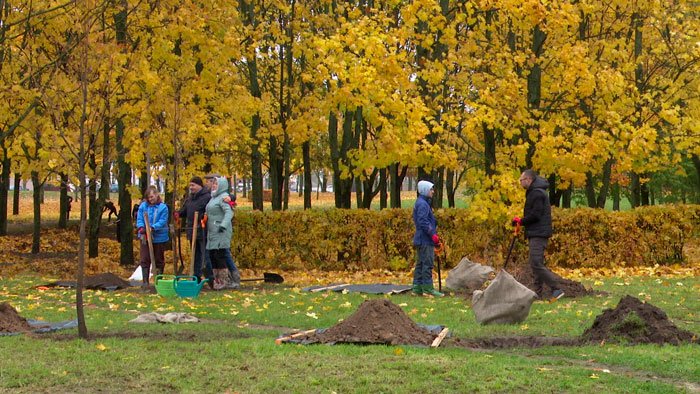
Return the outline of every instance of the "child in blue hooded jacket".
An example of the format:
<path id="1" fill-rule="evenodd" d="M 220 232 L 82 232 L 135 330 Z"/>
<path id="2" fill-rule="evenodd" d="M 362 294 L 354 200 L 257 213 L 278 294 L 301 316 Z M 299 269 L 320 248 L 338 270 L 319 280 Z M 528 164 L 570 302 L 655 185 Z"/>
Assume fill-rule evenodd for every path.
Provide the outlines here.
<path id="1" fill-rule="evenodd" d="M 440 245 L 440 240 L 437 234 L 437 223 L 431 205 L 433 194 L 434 194 L 433 183 L 423 180 L 417 184 L 418 196 L 413 211 L 413 219 L 416 229 L 413 241 L 417 254 L 417 264 L 414 272 L 414 276 L 412 294 L 417 295 L 427 295 L 439 297 L 444 295 L 433 288 L 432 271 L 434 265 L 435 255 L 435 247 Z"/>
<path id="2" fill-rule="evenodd" d="M 144 194 L 143 201 L 138 207 L 137 220 L 138 235 L 141 240 L 140 253 L 139 255 L 143 278 L 143 286 L 147 288 L 149 281 L 149 273 L 151 264 L 155 263 L 154 276 L 162 274 L 165 266 L 165 260 L 164 253 L 166 248 L 166 244 L 169 240 L 168 222 L 169 212 L 167 205 L 163 203 L 160 194 L 155 186 L 149 186 Z M 151 261 L 147 240 L 147 236 L 144 212 L 148 213 L 148 218 L 152 234 L 152 243 L 155 262 Z"/>

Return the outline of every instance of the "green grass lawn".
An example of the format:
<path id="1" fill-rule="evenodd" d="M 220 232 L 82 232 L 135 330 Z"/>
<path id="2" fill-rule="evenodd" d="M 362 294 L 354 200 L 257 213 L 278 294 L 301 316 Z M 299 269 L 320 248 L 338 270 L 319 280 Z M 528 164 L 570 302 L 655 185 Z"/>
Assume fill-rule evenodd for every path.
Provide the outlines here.
<path id="1" fill-rule="evenodd" d="M 688 392 L 700 390 L 700 346 L 696 344 L 677 346 L 595 344 L 587 346 L 530 349 L 472 350 L 457 348 L 430 349 L 407 346 L 312 345 L 274 344 L 275 338 L 295 330 L 328 327 L 353 313 L 365 299 L 379 297 L 337 293 L 308 293 L 286 285 L 262 285 L 237 291 L 207 292 L 192 300 L 170 299 L 128 290 L 115 292 L 85 291 L 87 326 L 92 339 L 87 341 L 76 339 L 77 328 L 50 334 L 0 337 L 2 356 L 0 372 L 0 392 L 190 392 L 297 392 L 301 393 L 392 392 Z M 609 294 L 534 304 L 526 322 L 510 326 L 481 326 L 475 323 L 470 300 L 457 297 L 430 299 L 398 295 L 389 298 L 417 323 L 447 325 L 458 338 L 533 335 L 578 337 L 604 309 L 613 307 L 627 293 L 662 308 L 677 326 L 700 334 L 700 278 L 612 278 L 597 282 L 584 282 Z M 48 282 L 50 278 L 25 276 L 0 278 L 0 302 L 10 302 L 24 317 L 57 322 L 74 318 L 74 291 L 54 289 L 42 292 L 29 287 Z M 186 312 L 206 320 L 202 323 L 137 325 L 126 323 L 143 312 Z"/>

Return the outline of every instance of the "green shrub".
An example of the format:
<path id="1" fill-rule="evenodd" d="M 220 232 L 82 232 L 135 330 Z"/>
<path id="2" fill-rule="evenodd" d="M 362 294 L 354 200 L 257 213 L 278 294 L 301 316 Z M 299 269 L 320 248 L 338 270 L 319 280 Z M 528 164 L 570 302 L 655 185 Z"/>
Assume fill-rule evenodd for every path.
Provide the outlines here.
<path id="1" fill-rule="evenodd" d="M 412 242 L 414 228 L 410 209 L 362 210 L 325 209 L 321 210 L 271 212 L 244 211 L 237 213 L 231 250 L 241 267 L 252 268 L 347 270 L 370 269 L 412 269 L 415 259 Z M 554 234 L 548 246 L 547 261 L 549 265 L 570 268 L 684 264 L 683 247 L 690 238 L 697 237 L 700 206 L 677 205 L 640 208 L 632 211 L 616 212 L 587 208 L 553 209 Z M 468 209 L 440 209 L 435 212 L 438 222 L 438 231 L 446 246 L 444 264 L 446 269 L 456 265 L 464 255 L 472 260 L 495 266 L 502 266 L 512 235 L 510 223 L 478 222 Z M 520 262 L 527 261 L 527 247 L 525 239 L 520 235 L 512 256 Z"/>

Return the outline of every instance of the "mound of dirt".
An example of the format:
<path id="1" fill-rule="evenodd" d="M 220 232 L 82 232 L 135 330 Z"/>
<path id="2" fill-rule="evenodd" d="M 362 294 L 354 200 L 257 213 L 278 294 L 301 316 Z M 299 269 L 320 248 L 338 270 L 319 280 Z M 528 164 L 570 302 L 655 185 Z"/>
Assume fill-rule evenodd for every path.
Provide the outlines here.
<path id="1" fill-rule="evenodd" d="M 688 331 L 677 328 L 668 318 L 665 312 L 656 306 L 642 302 L 633 296 L 624 296 L 615 309 L 607 309 L 597 316 L 592 326 L 583 333 L 582 338 L 587 341 L 598 342 L 605 340 L 607 342 L 625 342 L 633 344 L 643 343 L 658 344 L 669 344 L 678 345 L 682 342 L 693 342 L 694 334 Z"/>
<path id="2" fill-rule="evenodd" d="M 404 313 L 400 307 L 385 299 L 365 300 L 353 314 L 341 322 L 321 333 L 314 333 L 304 337 L 296 338 L 309 343 L 334 343 L 338 342 L 376 344 L 407 345 L 420 345 L 429 346 L 436 336 L 415 323 Z"/>
<path id="3" fill-rule="evenodd" d="M 8 303 L 4 302 L 0 304 L 0 333 L 6 333 L 27 332 L 35 328 L 27 322 L 25 318 L 21 317 L 17 311 Z"/>
<path id="4" fill-rule="evenodd" d="M 554 274 L 561 290 L 565 293 L 564 298 L 574 298 L 597 293 L 595 291 L 586 289 L 582 283 L 563 278 L 556 274 Z M 535 284 L 534 275 L 530 266 L 526 265 L 515 268 L 514 269 L 513 277 L 519 282 L 533 291 L 536 291 Z M 553 290 L 547 285 L 543 283 L 543 287 L 541 296 L 546 298 L 550 296 Z"/>
<path id="5" fill-rule="evenodd" d="M 108 272 L 86 277 L 85 280 L 84 287 L 88 289 L 99 289 L 116 288 L 118 289 L 131 287 L 131 284 L 127 281 L 120 278 L 114 274 Z"/>

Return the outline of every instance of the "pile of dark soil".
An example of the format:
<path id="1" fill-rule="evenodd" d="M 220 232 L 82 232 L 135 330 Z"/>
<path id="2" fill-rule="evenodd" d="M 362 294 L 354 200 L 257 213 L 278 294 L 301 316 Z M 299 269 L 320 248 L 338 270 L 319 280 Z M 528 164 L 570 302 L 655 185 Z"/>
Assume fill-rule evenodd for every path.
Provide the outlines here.
<path id="1" fill-rule="evenodd" d="M 335 343 L 339 342 L 352 343 L 406 345 L 420 345 L 429 346 L 436 336 L 415 323 L 404 313 L 400 307 L 385 299 L 365 300 L 354 313 L 346 319 L 321 333 L 315 333 L 295 339 L 309 343 Z"/>
<path id="2" fill-rule="evenodd" d="M 8 303 L 0 303 L 0 333 L 6 333 L 27 332 L 36 328 L 29 324 L 25 318 L 21 317 L 17 311 Z"/>
<path id="3" fill-rule="evenodd" d="M 656 306 L 642 302 L 633 296 L 624 296 L 615 309 L 607 309 L 597 316 L 592 326 L 583 333 L 582 338 L 593 343 L 602 341 L 618 343 L 620 342 L 634 344 L 642 343 L 653 344 L 669 344 L 678 345 L 682 342 L 692 342 L 697 340 L 694 334 L 688 331 L 677 328 L 668 318 L 665 312 Z"/>
<path id="4" fill-rule="evenodd" d="M 564 298 L 574 298 L 589 295 L 598 294 L 595 291 L 586 289 L 582 283 L 560 277 L 559 275 L 554 274 L 561 290 L 565 293 Z M 535 291 L 534 279 L 534 275 L 530 266 L 528 265 L 513 267 L 514 272 L 512 275 L 516 280 L 533 291 Z M 545 298 L 549 297 L 552 293 L 552 289 L 544 283 L 541 296 Z"/>

